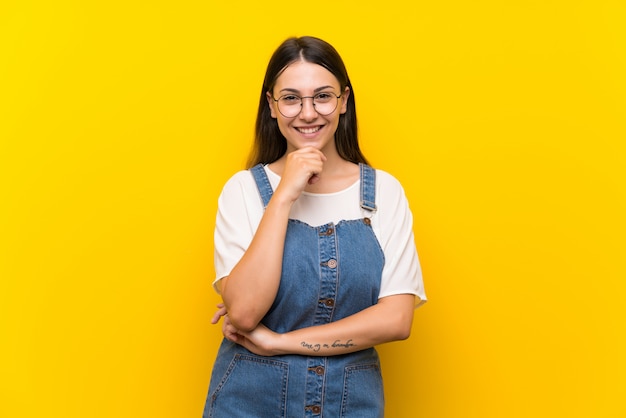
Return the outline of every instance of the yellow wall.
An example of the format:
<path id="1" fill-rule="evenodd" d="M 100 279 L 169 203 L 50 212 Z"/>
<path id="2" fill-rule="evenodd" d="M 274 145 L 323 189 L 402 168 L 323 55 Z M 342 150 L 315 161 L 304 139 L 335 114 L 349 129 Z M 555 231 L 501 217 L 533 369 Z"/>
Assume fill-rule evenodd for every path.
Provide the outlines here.
<path id="1" fill-rule="evenodd" d="M 14 0 L 0 5 L 0 417 L 199 418 L 220 333 L 208 323 L 218 299 L 212 290 L 212 233 L 217 196 L 224 181 L 242 166 L 250 145 L 256 104 L 266 62 L 274 48 L 288 35 L 315 34 L 333 43 L 345 58 L 355 86 L 364 151 L 374 164 L 402 180 L 415 215 L 415 231 L 430 302 L 418 310 L 411 340 L 382 346 L 389 417 L 626 417 L 625 277 L 626 8 L 621 0 L 362 2 L 211 1 L 101 2 Z"/>

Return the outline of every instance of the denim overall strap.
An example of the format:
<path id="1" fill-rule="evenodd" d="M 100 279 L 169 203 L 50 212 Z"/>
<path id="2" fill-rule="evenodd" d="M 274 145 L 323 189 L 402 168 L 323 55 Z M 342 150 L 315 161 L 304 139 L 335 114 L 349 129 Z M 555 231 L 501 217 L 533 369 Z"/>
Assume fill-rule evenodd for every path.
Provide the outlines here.
<path id="1" fill-rule="evenodd" d="M 255 180 L 263 204 L 263 208 L 266 208 L 273 194 L 273 190 L 270 183 L 266 173 L 262 164 L 258 164 L 250 169 L 251 172 Z"/>
<path id="2" fill-rule="evenodd" d="M 360 178 L 361 182 L 360 199 L 360 207 L 374 213 L 377 209 L 375 202 L 376 173 L 375 169 L 365 164 L 360 163 Z"/>

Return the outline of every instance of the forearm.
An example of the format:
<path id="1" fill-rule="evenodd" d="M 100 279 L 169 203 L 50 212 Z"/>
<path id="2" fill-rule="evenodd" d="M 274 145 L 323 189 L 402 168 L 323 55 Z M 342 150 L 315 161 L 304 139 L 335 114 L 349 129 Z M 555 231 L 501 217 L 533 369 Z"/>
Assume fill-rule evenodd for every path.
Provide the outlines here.
<path id="1" fill-rule="evenodd" d="M 312 147 L 305 147 L 285 155 L 281 181 L 273 194 L 250 244 L 242 257 L 227 277 L 222 279 L 221 288 L 222 297 L 232 324 L 241 331 L 250 331 L 254 329 L 269 309 L 276 296 L 281 278 L 284 244 L 291 207 L 314 176 L 320 173 L 326 158 L 319 150 Z"/>
<path id="2" fill-rule="evenodd" d="M 269 309 L 275 298 L 280 281 L 285 237 L 291 203 L 275 196 L 270 201 L 250 245 L 238 263 L 227 277 L 221 280 L 220 287 L 223 300 L 233 324 L 242 330 L 251 330 L 256 326 Z"/>
<path id="3" fill-rule="evenodd" d="M 413 295 L 404 294 L 391 296 L 381 299 L 378 304 L 341 320 L 326 324 L 297 330 L 277 336 L 271 348 L 272 354 L 291 354 L 325 356 L 330 356 L 344 354 L 369 348 L 379 344 L 408 338 L 411 329 L 415 299 Z"/>

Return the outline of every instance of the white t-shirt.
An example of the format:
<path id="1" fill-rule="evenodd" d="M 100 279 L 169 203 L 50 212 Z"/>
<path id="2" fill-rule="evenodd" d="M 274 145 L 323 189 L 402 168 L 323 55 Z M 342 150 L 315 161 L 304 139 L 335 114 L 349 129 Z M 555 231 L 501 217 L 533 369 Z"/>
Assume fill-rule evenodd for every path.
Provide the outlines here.
<path id="1" fill-rule="evenodd" d="M 418 305 L 426 301 L 420 265 L 416 250 L 412 228 L 412 217 L 403 188 L 393 176 L 381 170 L 376 170 L 376 199 L 377 211 L 371 212 L 360 207 L 360 180 L 343 190 L 335 193 L 319 194 L 304 192 L 292 206 L 290 217 L 314 226 L 367 217 L 371 218 L 371 225 L 385 255 L 385 263 L 383 268 L 379 298 L 399 294 L 413 294 L 419 297 Z M 216 277 L 214 285 L 222 278 L 228 275 L 241 258 L 252 240 L 263 214 L 263 206 L 257 186 L 251 173 L 247 170 L 238 172 L 227 181 L 219 198 L 215 232 L 215 263 Z M 280 176 L 265 167 L 271 186 L 275 191 L 280 181 Z"/>

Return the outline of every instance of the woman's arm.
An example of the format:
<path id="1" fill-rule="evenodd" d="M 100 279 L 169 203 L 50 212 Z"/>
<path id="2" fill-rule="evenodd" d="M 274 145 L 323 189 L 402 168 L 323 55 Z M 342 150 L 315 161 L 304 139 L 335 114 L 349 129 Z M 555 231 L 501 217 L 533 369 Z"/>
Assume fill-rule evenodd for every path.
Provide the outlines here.
<path id="1" fill-rule="evenodd" d="M 307 147 L 291 153 L 287 157 L 285 166 L 280 183 L 270 200 L 249 247 L 227 277 L 223 278 L 218 285 L 231 322 L 240 331 L 249 331 L 254 329 L 269 309 L 275 298 L 280 281 L 285 237 L 290 210 L 293 203 L 299 196 L 313 176 L 321 172 L 325 158 L 320 151 L 311 147 Z"/>
<path id="2" fill-rule="evenodd" d="M 226 338 L 241 345 L 256 354 L 267 356 L 290 354 L 321 356 L 328 356 L 339 355 L 361 350 L 380 344 L 393 341 L 406 339 L 410 335 L 415 304 L 415 296 L 410 294 L 401 294 L 381 298 L 377 304 L 355 314 L 335 322 L 301 329 L 282 334 L 278 334 L 259 324 L 253 331 L 243 331 L 236 328 L 228 316 L 224 316 L 223 332 Z M 214 324 L 227 310 L 223 308 L 213 318 Z"/>

